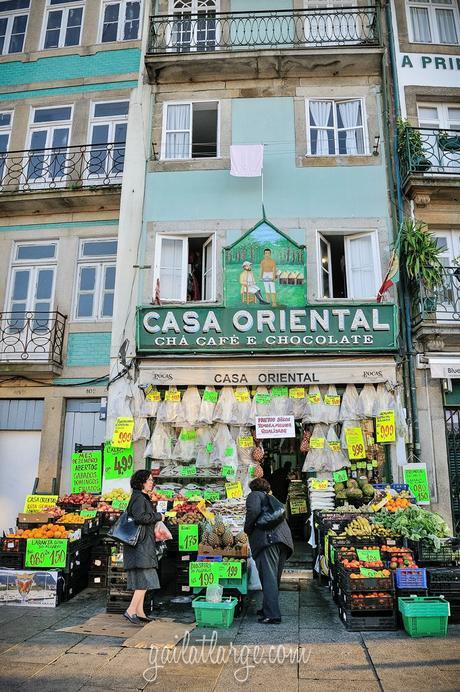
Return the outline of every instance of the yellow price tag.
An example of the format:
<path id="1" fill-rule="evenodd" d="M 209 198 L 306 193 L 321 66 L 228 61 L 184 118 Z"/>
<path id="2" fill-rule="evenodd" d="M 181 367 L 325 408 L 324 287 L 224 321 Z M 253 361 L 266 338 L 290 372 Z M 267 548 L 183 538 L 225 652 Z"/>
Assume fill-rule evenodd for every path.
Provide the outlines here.
<path id="1" fill-rule="evenodd" d="M 382 411 L 376 420 L 376 438 L 378 443 L 388 443 L 396 441 L 396 435 L 395 414 L 395 410 L 385 410 L 387 411 Z"/>
<path id="2" fill-rule="evenodd" d="M 340 396 L 325 395 L 324 399 L 324 403 L 327 405 L 334 406 L 339 406 L 341 402 L 341 400 Z"/>
<path id="3" fill-rule="evenodd" d="M 243 490 L 241 482 L 237 481 L 239 482 L 227 483 L 226 482 L 225 486 L 227 498 L 239 498 L 243 497 Z"/>
<path id="4" fill-rule="evenodd" d="M 159 391 L 151 389 L 153 390 L 146 392 L 146 400 L 149 401 L 153 402 L 157 402 L 161 401 L 161 395 Z"/>
<path id="5" fill-rule="evenodd" d="M 363 430 L 359 427 L 354 428 L 347 428 L 345 432 L 348 454 L 350 459 L 366 459 L 366 452 L 364 443 Z"/>
<path id="6" fill-rule="evenodd" d="M 181 392 L 179 391 L 166 391 L 165 394 L 165 401 L 178 402 L 180 402 L 181 398 Z"/>
<path id="7" fill-rule="evenodd" d="M 237 401 L 241 403 L 249 402 L 250 400 L 250 396 L 248 391 L 238 391 L 234 393 L 234 395 Z"/>
<path id="8" fill-rule="evenodd" d="M 130 447 L 132 442 L 132 436 L 134 425 L 134 419 L 131 417 L 118 417 L 115 423 L 115 427 L 111 442 L 112 446 L 125 449 Z"/>
<path id="9" fill-rule="evenodd" d="M 289 388 L 289 397 L 294 399 L 298 399 L 306 397 L 305 396 L 305 388 L 301 387 L 297 387 L 293 388 Z"/>
<path id="10" fill-rule="evenodd" d="M 322 480 L 318 479 L 312 479 L 311 482 L 310 486 L 311 490 L 316 490 L 320 491 L 329 489 L 329 481 L 326 479 Z"/>
<path id="11" fill-rule="evenodd" d="M 38 512 L 43 511 L 44 508 L 49 507 L 54 507 L 58 499 L 58 495 L 27 495 L 26 498 L 23 511 L 26 513 L 31 512 Z"/>
<path id="12" fill-rule="evenodd" d="M 321 402 L 321 396 L 319 393 L 315 393 L 317 394 L 308 395 L 308 399 L 309 403 L 316 404 L 320 404 Z"/>
<path id="13" fill-rule="evenodd" d="M 178 512 L 172 511 L 168 511 L 163 515 L 166 517 L 176 517 L 177 513 Z"/>
<path id="14" fill-rule="evenodd" d="M 254 446 L 253 436 L 248 436 L 246 437 L 239 437 L 238 440 L 238 446 L 242 448 L 249 448 Z"/>
<path id="15" fill-rule="evenodd" d="M 323 437 L 311 437 L 309 443 L 310 449 L 324 449 L 325 445 L 325 438 Z"/>
<path id="16" fill-rule="evenodd" d="M 306 513 L 307 511 L 307 507 L 306 500 L 291 500 L 289 501 L 290 505 L 290 510 L 292 515 L 300 514 L 302 513 Z"/>
<path id="17" fill-rule="evenodd" d="M 339 441 L 330 441 L 329 443 L 328 441 L 329 448 L 334 452 L 340 452 L 341 450 L 341 445 Z"/>

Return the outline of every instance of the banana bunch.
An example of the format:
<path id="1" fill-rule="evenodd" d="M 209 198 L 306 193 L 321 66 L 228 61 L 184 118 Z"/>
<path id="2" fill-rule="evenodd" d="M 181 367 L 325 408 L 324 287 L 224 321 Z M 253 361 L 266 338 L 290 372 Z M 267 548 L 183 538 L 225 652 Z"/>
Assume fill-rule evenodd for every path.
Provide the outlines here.
<path id="1" fill-rule="evenodd" d="M 345 527 L 343 532 L 345 536 L 368 536 L 372 535 L 372 526 L 367 518 L 361 516 L 355 518 Z"/>

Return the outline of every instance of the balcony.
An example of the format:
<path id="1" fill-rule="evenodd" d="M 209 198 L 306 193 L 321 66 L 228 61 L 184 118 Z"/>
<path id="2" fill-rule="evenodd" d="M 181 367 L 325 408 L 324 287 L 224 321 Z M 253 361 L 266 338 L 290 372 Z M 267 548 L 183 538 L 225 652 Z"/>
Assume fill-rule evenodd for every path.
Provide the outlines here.
<path id="1" fill-rule="evenodd" d="M 118 207 L 125 153 L 125 143 L 114 143 L 7 152 L 0 153 L 0 210 L 6 213 L 18 211 L 18 195 L 21 200 L 21 211 L 43 211 L 94 209 L 112 209 Z"/>
<path id="2" fill-rule="evenodd" d="M 423 283 L 419 284 L 412 298 L 412 323 L 418 338 L 429 337 L 435 334 L 441 337 L 447 343 L 458 344 L 458 335 L 457 328 L 460 328 L 460 266 L 445 267 L 443 285 L 432 291 L 426 289 Z"/>
<path id="3" fill-rule="evenodd" d="M 430 128 L 408 128 L 408 134 L 405 138 L 405 146 L 400 155 L 401 176 L 406 193 L 410 190 L 430 193 L 430 187 L 435 192 L 440 189 L 456 187 L 460 189 L 460 130 L 442 130 Z"/>
<path id="4" fill-rule="evenodd" d="M 31 311 L 27 312 L 16 312 L 0 312 L 0 368 L 3 373 L 15 373 L 36 372 L 41 373 L 61 371 L 65 328 L 67 318 L 58 311 L 44 312 Z"/>
<path id="5" fill-rule="evenodd" d="M 367 65 L 372 67 L 368 52 L 379 54 L 380 38 L 379 14 L 375 6 L 313 10 L 278 10 L 223 13 L 203 12 L 196 14 L 185 13 L 150 18 L 150 36 L 146 65 L 152 82 L 182 81 L 183 77 L 198 76 L 204 80 L 235 75 L 250 76 L 254 71 L 261 77 L 294 76 L 302 73 L 315 54 L 315 75 L 328 65 L 331 70 L 331 52 L 334 72 L 340 67 L 350 74 L 355 73 L 356 65 L 367 53 Z"/>

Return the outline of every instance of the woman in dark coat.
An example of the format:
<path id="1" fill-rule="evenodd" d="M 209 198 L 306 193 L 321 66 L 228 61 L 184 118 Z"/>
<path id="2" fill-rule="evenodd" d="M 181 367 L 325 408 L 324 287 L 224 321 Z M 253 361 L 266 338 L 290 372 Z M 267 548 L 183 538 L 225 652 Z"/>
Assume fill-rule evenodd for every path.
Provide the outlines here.
<path id="1" fill-rule="evenodd" d="M 248 536 L 252 555 L 258 570 L 263 592 L 263 602 L 262 609 L 257 613 L 260 617 L 258 621 L 264 624 L 279 624 L 281 620 L 281 614 L 279 604 L 279 584 L 286 559 L 293 554 L 293 544 L 291 532 L 285 519 L 273 529 L 265 530 L 257 527 L 256 522 L 266 505 L 266 499 L 271 490 L 270 485 L 265 478 L 256 478 L 249 485 L 251 491 L 246 499 L 246 516 L 244 530 Z"/>
<path id="2" fill-rule="evenodd" d="M 146 616 L 144 610 L 144 598 L 147 590 L 160 588 L 157 571 L 158 563 L 155 546 L 154 528 L 156 523 L 162 520 L 163 516 L 155 511 L 152 503 L 147 493 L 153 489 L 153 483 L 151 472 L 147 470 L 139 470 L 134 473 L 130 481 L 132 489 L 132 494 L 126 511 L 141 528 L 139 539 L 135 547 L 124 545 L 123 552 L 124 567 L 127 572 L 127 589 L 134 591 L 130 604 L 124 615 L 131 623 L 140 625 L 153 619 Z"/>

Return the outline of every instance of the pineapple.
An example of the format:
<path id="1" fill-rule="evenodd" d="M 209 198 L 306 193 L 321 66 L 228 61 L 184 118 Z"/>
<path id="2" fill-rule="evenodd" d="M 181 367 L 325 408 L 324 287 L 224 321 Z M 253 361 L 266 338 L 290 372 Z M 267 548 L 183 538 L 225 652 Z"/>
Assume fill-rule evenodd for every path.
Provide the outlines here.
<path id="1" fill-rule="evenodd" d="M 245 544 L 248 542 L 248 538 L 245 532 L 241 531 L 235 537 L 235 543 L 244 544 Z"/>
<path id="2" fill-rule="evenodd" d="M 226 530 L 225 524 L 223 522 L 221 517 L 216 517 L 214 528 L 214 532 L 219 536 L 223 536 Z"/>
<path id="3" fill-rule="evenodd" d="M 232 547 L 234 543 L 233 533 L 232 533 L 231 529 L 227 528 L 221 538 L 221 541 L 222 547 Z"/>
<path id="4" fill-rule="evenodd" d="M 216 548 L 220 547 L 220 538 L 214 531 L 209 534 L 208 540 L 208 544 L 213 548 Z"/>

